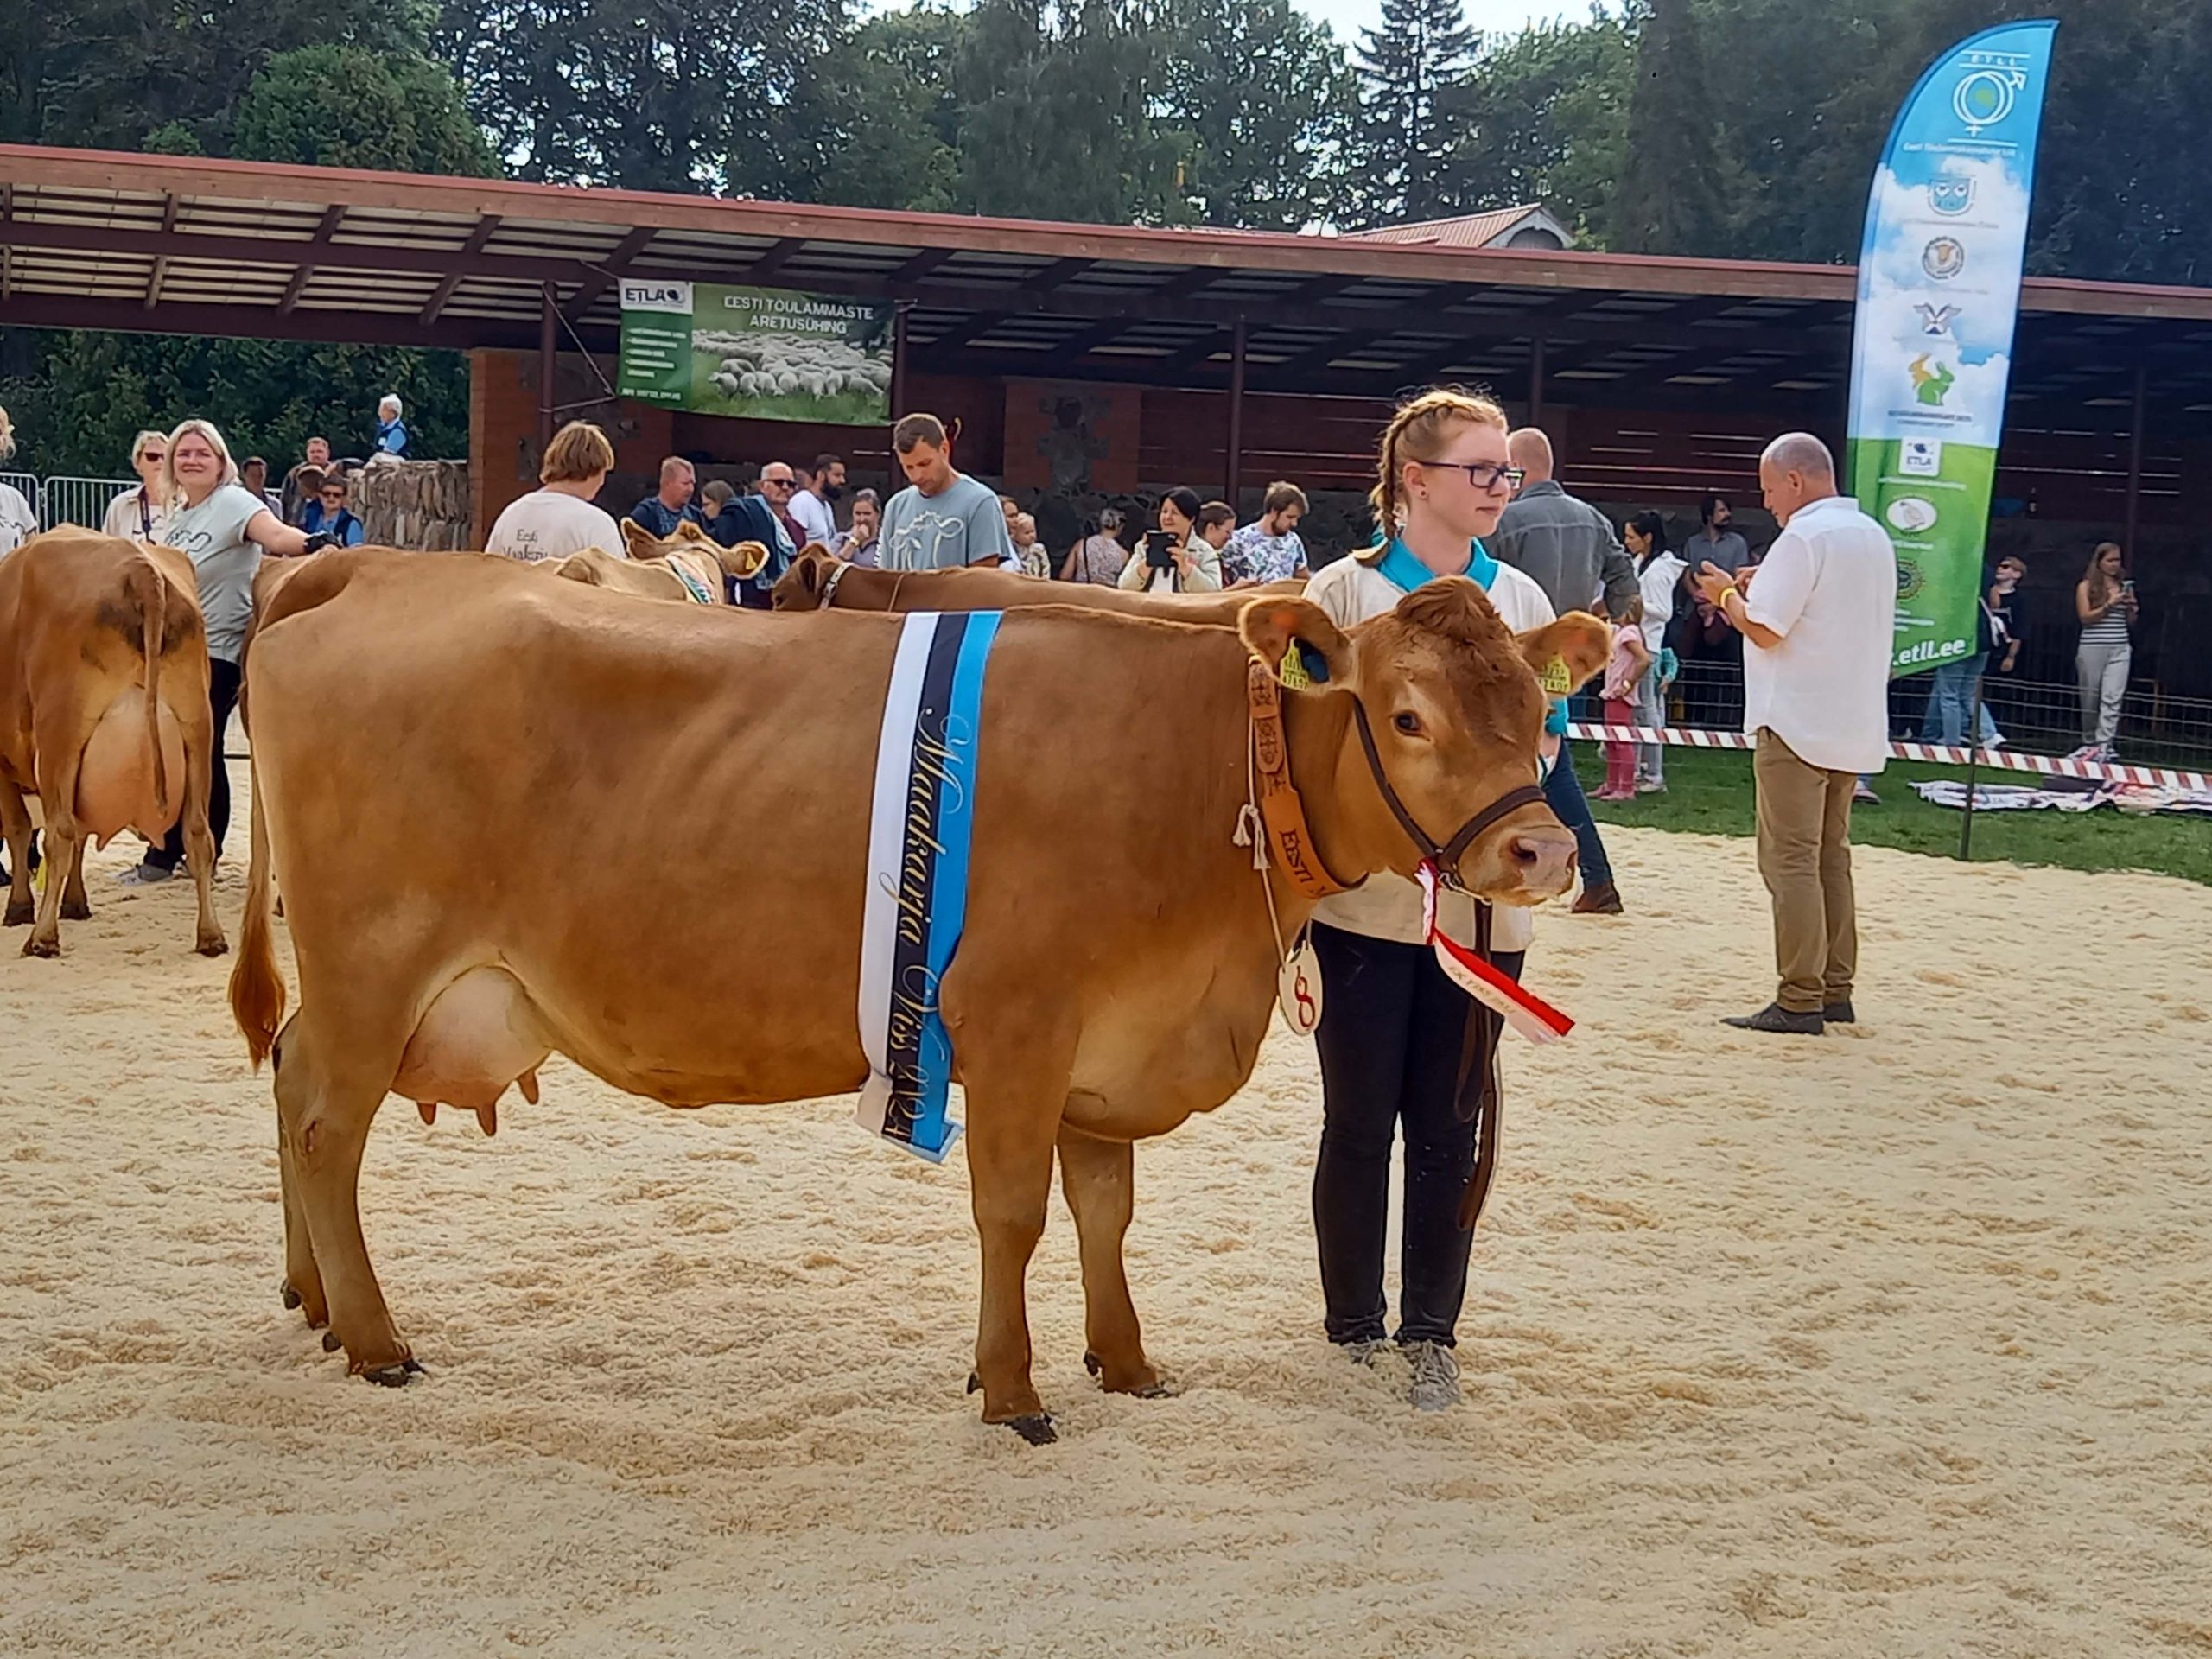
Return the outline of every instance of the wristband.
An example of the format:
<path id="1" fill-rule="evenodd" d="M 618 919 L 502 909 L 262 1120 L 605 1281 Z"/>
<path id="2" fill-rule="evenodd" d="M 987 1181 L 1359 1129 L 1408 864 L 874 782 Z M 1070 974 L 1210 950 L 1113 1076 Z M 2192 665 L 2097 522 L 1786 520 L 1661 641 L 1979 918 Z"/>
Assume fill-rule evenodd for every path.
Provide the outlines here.
<path id="1" fill-rule="evenodd" d="M 1725 614 L 1726 600 L 1732 595 L 1741 599 L 1741 593 L 1738 588 L 1732 584 L 1724 588 L 1715 601 L 1715 607 Z"/>

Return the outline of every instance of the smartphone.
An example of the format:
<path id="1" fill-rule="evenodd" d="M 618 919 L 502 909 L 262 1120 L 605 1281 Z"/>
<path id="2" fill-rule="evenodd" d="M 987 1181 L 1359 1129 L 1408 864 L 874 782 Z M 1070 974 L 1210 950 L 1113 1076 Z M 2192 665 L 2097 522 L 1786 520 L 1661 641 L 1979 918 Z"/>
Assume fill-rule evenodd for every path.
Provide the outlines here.
<path id="1" fill-rule="evenodd" d="M 1173 550 L 1175 538 L 1170 531 L 1155 529 L 1145 532 L 1147 567 L 1155 570 L 1166 570 L 1173 567 Z"/>

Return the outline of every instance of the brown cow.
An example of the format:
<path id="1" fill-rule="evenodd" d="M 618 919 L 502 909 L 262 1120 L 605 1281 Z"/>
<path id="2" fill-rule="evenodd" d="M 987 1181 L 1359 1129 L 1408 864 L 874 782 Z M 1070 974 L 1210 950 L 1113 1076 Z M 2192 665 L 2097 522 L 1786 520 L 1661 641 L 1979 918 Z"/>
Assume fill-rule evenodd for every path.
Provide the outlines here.
<path id="1" fill-rule="evenodd" d="M 371 1121 L 385 1095 L 481 1109 L 557 1051 L 616 1087 L 677 1106 L 799 1100 L 858 1090 L 868 1073 L 855 1014 L 877 738 L 901 620 L 888 617 L 714 617 L 674 609 L 641 630 L 632 607 L 482 558 L 329 553 L 280 592 L 250 660 L 257 705 L 253 860 L 232 1008 L 255 1060 L 274 1050 L 286 1228 L 286 1298 L 372 1380 L 397 1384 L 414 1368 L 368 1261 L 358 1211 L 358 1170 Z M 1056 1153 L 1080 1238 L 1090 1360 L 1109 1390 L 1155 1391 L 1121 1261 L 1133 1200 L 1132 1146 L 1229 1098 L 1248 1077 L 1275 1006 L 1277 957 L 1262 881 L 1287 931 L 1303 924 L 1312 903 L 1236 841 L 1249 801 L 1248 660 L 1279 663 L 1299 640 L 1326 671 L 1284 700 L 1285 751 L 1310 823 L 1310 852 L 1341 880 L 1414 869 L 1424 852 L 1400 818 L 1463 843 L 1450 873 L 1497 903 L 1536 903 L 1571 884 L 1574 843 L 1535 789 L 1544 699 L 1530 661 L 1593 673 L 1608 643 L 1601 623 L 1574 614 L 1516 642 L 1473 582 L 1440 581 L 1346 633 L 1302 597 L 1248 599 L 1238 632 L 1052 606 L 1005 615 L 984 685 L 965 927 L 939 999 L 967 1101 L 967 1146 L 984 1270 L 976 1370 L 987 1421 L 1051 1435 L 1032 1377 L 1023 1277 L 1043 1223 Z M 283 871 L 304 1001 L 286 1024 L 268 913 L 271 861 Z M 579 856 L 586 838 L 619 823 L 646 830 L 651 856 Z M 1164 688 L 1175 696 L 1173 721 L 1148 717 Z M 775 849 L 731 863 L 729 846 Z M 1052 696 L 1078 671 L 1084 696 Z"/>
<path id="2" fill-rule="evenodd" d="M 1300 594 L 1306 583 L 1300 579 L 1229 592 L 1154 594 L 1085 583 L 1044 581 L 1020 573 L 982 567 L 903 572 L 849 564 L 816 543 L 804 550 L 772 590 L 772 604 L 779 610 L 963 611 L 1066 605 L 1218 626 L 1234 626 L 1246 604 L 1255 597 Z"/>
<path id="3" fill-rule="evenodd" d="M 40 535 L 0 562 L 0 817 L 14 864 L 5 925 L 33 923 L 29 853 L 32 826 L 25 795 L 40 797 L 47 839 L 48 885 L 23 955 L 52 957 L 60 954 L 59 920 L 90 917 L 81 869 L 86 838 L 101 846 L 127 828 L 158 842 L 182 815 L 187 855 L 198 899 L 196 950 L 211 957 L 228 949 L 213 908 L 210 884 L 214 848 L 207 815 L 213 754 L 208 659 L 193 567 L 185 555 L 67 525 Z"/>
<path id="4" fill-rule="evenodd" d="M 769 557 L 766 547 L 757 542 L 742 542 L 726 549 L 689 522 L 679 524 L 674 535 L 664 540 L 657 538 L 632 519 L 621 521 L 627 557 L 591 548 L 546 565 L 556 575 L 588 585 L 667 601 L 719 605 L 726 602 L 724 575 L 741 581 L 756 575 Z"/>

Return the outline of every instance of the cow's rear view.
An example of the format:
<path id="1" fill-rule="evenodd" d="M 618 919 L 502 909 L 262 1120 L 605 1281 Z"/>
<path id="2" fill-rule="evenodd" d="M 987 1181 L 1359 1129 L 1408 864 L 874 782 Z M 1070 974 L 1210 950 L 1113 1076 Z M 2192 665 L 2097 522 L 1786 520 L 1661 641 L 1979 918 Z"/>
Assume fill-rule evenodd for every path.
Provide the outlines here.
<path id="1" fill-rule="evenodd" d="M 25 955 L 59 955 L 59 921 L 90 916 L 81 868 L 86 840 L 102 845 L 128 829 L 158 842 L 181 817 L 198 903 L 196 949 L 209 956 L 226 950 L 209 893 L 213 851 L 207 810 L 213 764 L 205 636 L 190 563 L 181 553 L 66 527 L 36 537 L 0 563 L 0 817 L 15 872 L 4 918 L 8 926 L 34 923 Z M 34 922 L 28 857 L 32 825 L 25 796 L 41 799 L 51 874 Z"/>

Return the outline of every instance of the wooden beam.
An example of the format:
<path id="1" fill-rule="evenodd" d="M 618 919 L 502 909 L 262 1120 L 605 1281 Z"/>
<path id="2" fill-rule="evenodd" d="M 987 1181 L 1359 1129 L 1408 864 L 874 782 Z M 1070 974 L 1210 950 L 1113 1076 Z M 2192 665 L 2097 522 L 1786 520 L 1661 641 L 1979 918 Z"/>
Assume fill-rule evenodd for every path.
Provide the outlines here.
<path id="1" fill-rule="evenodd" d="M 1395 327 L 1383 328 L 1361 328 L 1332 338 L 1270 366 L 1271 376 L 1291 376 L 1325 369 L 1340 359 L 1355 355 L 1373 343 L 1401 331 Z M 1455 355 L 1460 348 L 1453 346 Z"/>
<path id="2" fill-rule="evenodd" d="M 1147 369 L 1154 373 L 1181 375 L 1202 365 L 1209 364 L 1213 357 L 1223 351 L 1224 343 L 1217 330 L 1200 336 L 1147 365 Z M 1231 324 L 1231 338 L 1227 343 L 1230 348 L 1233 366 L 1236 339 L 1242 324 Z"/>
<path id="3" fill-rule="evenodd" d="M 1233 512 L 1236 511 L 1243 454 L 1243 408 L 1246 385 L 1248 329 L 1241 319 L 1232 331 L 1231 355 L 1224 468 L 1227 485 L 1224 499 Z"/>
<path id="4" fill-rule="evenodd" d="M 153 262 L 143 302 L 143 308 L 150 311 L 159 303 L 169 263 L 167 255 L 157 255 Z M 174 232 L 179 209 L 179 199 L 175 194 L 165 194 L 161 230 L 165 238 Z"/>
<path id="5" fill-rule="evenodd" d="M 2133 390 L 2129 444 L 2129 465 L 2125 507 L 2123 545 L 2127 557 L 2139 558 L 2137 544 L 2146 419 L 2147 367 L 2137 366 Z"/>
<path id="6" fill-rule="evenodd" d="M 1098 346 L 1108 343 L 1128 331 L 1130 319 L 1116 317 L 1096 323 L 1054 347 L 1046 359 L 1046 366 L 1055 372 L 1062 365 L 1079 362 Z"/>
<path id="7" fill-rule="evenodd" d="M 1021 292 L 1032 294 L 1049 293 L 1098 263 L 1090 258 L 1071 257 L 1054 260 L 1017 285 Z"/>
<path id="8" fill-rule="evenodd" d="M 773 276 L 804 247 L 804 241 L 799 238 L 784 238 L 771 245 L 742 272 L 746 283 L 764 283 Z"/>
<path id="9" fill-rule="evenodd" d="M 12 296 L 14 251 L 12 244 L 0 245 L 0 302 L 4 302 Z M 0 181 L 0 223 L 13 219 L 13 184 Z"/>
<path id="10" fill-rule="evenodd" d="M 278 315 L 290 315 L 315 274 L 316 268 L 312 254 L 329 247 L 347 212 L 346 205 L 334 205 L 327 209 L 314 235 L 302 251 L 302 256 L 277 307 Z"/>
<path id="11" fill-rule="evenodd" d="M 419 315 L 418 321 L 426 327 L 435 324 L 464 276 L 463 270 L 455 270 L 442 277 Z M 473 261 L 497 232 L 502 220 L 496 215 L 487 215 L 480 220 L 459 251 L 458 258 L 465 263 Z"/>
<path id="12" fill-rule="evenodd" d="M 947 248 L 923 249 L 890 273 L 887 279 L 891 283 L 902 286 L 917 283 L 958 255 L 961 250 Z"/>
<path id="13" fill-rule="evenodd" d="M 572 324 L 581 321 L 608 289 L 619 282 L 627 268 L 658 233 L 656 226 L 636 227 L 623 237 L 601 263 L 590 270 L 561 314 Z"/>
<path id="14" fill-rule="evenodd" d="M 556 416 L 559 317 L 556 289 L 549 282 L 542 286 L 538 354 L 539 394 L 537 428 L 537 452 L 541 461 L 555 436 Z"/>

